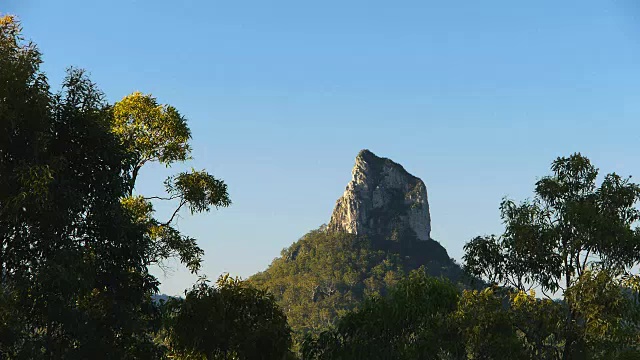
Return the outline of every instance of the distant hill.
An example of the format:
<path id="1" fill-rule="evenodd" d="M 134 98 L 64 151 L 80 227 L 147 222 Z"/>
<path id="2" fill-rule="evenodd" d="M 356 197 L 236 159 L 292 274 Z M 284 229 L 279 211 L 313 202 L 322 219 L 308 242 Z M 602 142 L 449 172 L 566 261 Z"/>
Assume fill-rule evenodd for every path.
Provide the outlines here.
<path id="1" fill-rule="evenodd" d="M 455 282 L 461 281 L 463 273 L 459 265 L 450 258 L 445 248 L 430 237 L 431 221 L 426 186 L 422 180 L 410 174 L 400 165 L 388 159 L 379 157 L 367 150 L 362 150 L 357 156 L 350 181 L 342 197 L 338 200 L 328 225 L 308 233 L 282 252 L 265 271 L 252 276 L 249 281 L 272 292 L 286 313 L 298 339 L 305 333 L 321 331 L 334 322 L 337 317 L 356 306 L 367 295 L 382 294 L 402 276 L 412 270 L 424 266 L 430 275 L 447 277 Z"/>
<path id="2" fill-rule="evenodd" d="M 157 304 L 159 304 L 162 302 L 166 302 L 168 299 L 175 298 L 174 296 L 170 296 L 165 294 L 156 294 L 151 296 L 153 302 Z"/>

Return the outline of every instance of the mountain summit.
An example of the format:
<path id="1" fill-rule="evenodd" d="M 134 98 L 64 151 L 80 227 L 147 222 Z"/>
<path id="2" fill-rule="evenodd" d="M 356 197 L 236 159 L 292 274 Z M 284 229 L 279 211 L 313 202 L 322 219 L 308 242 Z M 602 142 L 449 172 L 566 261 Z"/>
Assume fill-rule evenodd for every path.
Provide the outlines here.
<path id="1" fill-rule="evenodd" d="M 462 269 L 449 256 L 445 248 L 430 236 L 431 225 L 426 186 L 423 181 L 407 172 L 402 166 L 388 159 L 380 157 L 367 150 L 361 150 L 357 156 L 350 181 L 342 197 L 338 200 L 328 225 L 308 232 L 281 253 L 265 271 L 256 274 L 249 279 L 253 284 L 270 292 L 284 310 L 299 342 L 308 333 L 316 334 L 333 324 L 338 317 L 354 308 L 365 298 L 377 294 L 383 295 L 411 271 L 422 267 L 429 275 L 446 277 L 455 282 L 462 281 Z"/>
<path id="2" fill-rule="evenodd" d="M 426 186 L 422 180 L 406 171 L 401 165 L 387 158 L 379 157 L 367 149 L 359 151 L 352 172 L 352 179 L 348 184 L 342 197 L 338 199 L 329 223 L 326 228 L 328 233 L 345 233 L 367 238 L 374 249 L 397 255 L 405 272 L 424 266 L 431 275 L 438 276 L 443 275 L 457 281 L 461 274 L 461 269 L 449 256 L 445 248 L 430 236 L 431 228 L 430 211 Z"/>
<path id="3" fill-rule="evenodd" d="M 431 226 L 427 190 L 423 181 L 407 172 L 402 166 L 386 158 L 379 157 L 370 151 L 365 149 L 359 152 L 355 160 L 355 165 L 352 171 L 352 179 L 347 186 L 343 195 L 337 202 L 327 228 L 330 231 L 341 231 L 353 234 L 398 241 L 403 238 L 414 237 L 420 240 L 430 240 Z"/>

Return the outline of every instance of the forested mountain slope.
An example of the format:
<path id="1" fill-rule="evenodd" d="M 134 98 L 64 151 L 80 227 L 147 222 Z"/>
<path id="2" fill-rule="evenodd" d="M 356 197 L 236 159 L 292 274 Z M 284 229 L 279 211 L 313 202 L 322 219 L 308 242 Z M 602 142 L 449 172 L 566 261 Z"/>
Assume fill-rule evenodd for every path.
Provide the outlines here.
<path id="1" fill-rule="evenodd" d="M 378 157 L 366 149 L 358 154 L 352 173 L 353 177 L 342 197 L 338 200 L 328 225 L 309 232 L 281 253 L 264 272 L 259 273 L 250 278 L 251 282 L 270 291 L 277 299 L 284 310 L 297 336 L 308 332 L 315 333 L 326 328 L 342 314 L 354 308 L 366 295 L 385 294 L 386 290 L 411 270 L 424 266 L 430 275 L 447 277 L 455 282 L 462 281 L 462 269 L 448 255 L 444 247 L 430 237 L 430 216 L 426 187 L 423 181 L 411 175 L 400 165 L 388 159 Z"/>

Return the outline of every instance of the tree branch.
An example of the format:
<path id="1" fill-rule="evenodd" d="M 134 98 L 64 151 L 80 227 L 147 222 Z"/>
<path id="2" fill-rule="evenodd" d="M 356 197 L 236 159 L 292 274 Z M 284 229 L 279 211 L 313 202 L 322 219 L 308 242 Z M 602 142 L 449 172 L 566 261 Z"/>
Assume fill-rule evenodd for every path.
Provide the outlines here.
<path id="1" fill-rule="evenodd" d="M 155 196 L 147 197 L 143 197 L 143 199 L 148 200 L 154 199 L 163 200 L 173 200 L 179 197 L 178 195 L 172 195 L 174 196 L 166 197 Z"/>
<path id="2" fill-rule="evenodd" d="M 589 249 L 588 249 L 584 258 L 584 260 L 582 264 L 582 272 L 587 269 L 586 268 L 587 264 L 589 255 L 590 255 L 591 250 Z"/>
<path id="3" fill-rule="evenodd" d="M 136 180 L 139 172 L 141 168 L 149 159 L 143 159 L 137 163 L 132 172 L 131 185 L 129 191 L 129 195 L 132 195 Z"/>
<path id="4" fill-rule="evenodd" d="M 167 222 L 162 225 L 167 226 L 172 222 L 179 211 L 186 203 L 186 200 L 182 199 L 179 206 L 176 208 L 171 217 Z"/>
<path id="5" fill-rule="evenodd" d="M 545 297 L 549 298 L 548 299 L 553 301 L 553 299 L 547 294 L 546 293 L 544 290 L 544 288 L 541 288 L 541 291 Z"/>

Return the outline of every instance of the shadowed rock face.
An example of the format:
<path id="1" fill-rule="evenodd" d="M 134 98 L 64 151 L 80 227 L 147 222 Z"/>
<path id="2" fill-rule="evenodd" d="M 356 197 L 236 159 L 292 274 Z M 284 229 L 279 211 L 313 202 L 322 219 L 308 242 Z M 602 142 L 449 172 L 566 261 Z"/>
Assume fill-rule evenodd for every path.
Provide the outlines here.
<path id="1" fill-rule="evenodd" d="M 347 186 L 343 195 L 337 202 L 327 228 L 328 231 L 340 231 L 394 241 L 403 241 L 408 238 L 426 241 L 430 240 L 431 225 L 426 185 L 422 180 L 410 174 L 400 165 L 388 159 L 379 157 L 368 150 L 362 150 L 356 157 L 355 165 L 352 171 L 352 179 Z"/>

